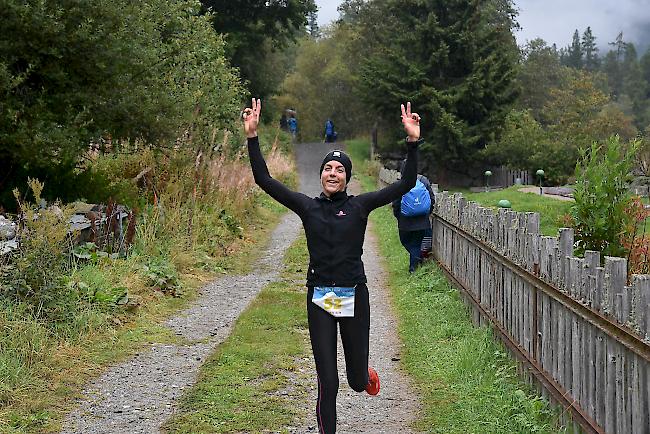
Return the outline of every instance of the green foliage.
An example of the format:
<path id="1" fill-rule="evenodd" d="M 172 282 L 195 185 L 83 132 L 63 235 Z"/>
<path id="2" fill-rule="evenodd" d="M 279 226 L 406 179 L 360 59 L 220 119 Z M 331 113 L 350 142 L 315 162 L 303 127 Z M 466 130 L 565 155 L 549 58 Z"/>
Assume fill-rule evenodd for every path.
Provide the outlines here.
<path id="1" fill-rule="evenodd" d="M 161 258 L 151 258 L 148 264 L 143 266 L 144 273 L 149 280 L 149 285 L 151 286 L 156 290 L 176 296 L 181 296 L 180 285 L 178 277 L 173 265 Z"/>
<path id="2" fill-rule="evenodd" d="M 280 106 L 296 108 L 298 114 L 299 128 L 302 140 L 320 141 L 324 139 L 324 125 L 328 118 L 333 121 L 339 137 L 345 139 L 368 131 L 374 120 L 368 113 L 367 107 L 362 104 L 357 86 L 357 79 L 359 57 L 355 55 L 359 38 L 357 30 L 351 26 L 342 24 L 325 31 L 324 37 L 319 39 L 305 38 L 301 40 L 297 51 L 295 68 L 283 81 L 281 97 L 276 98 Z"/>
<path id="3" fill-rule="evenodd" d="M 622 144 L 618 136 L 613 136 L 601 147 L 595 143 L 588 149 L 580 150 L 580 160 L 576 167 L 576 184 L 574 192 L 575 203 L 570 212 L 574 220 L 576 251 L 583 254 L 585 250 L 601 251 L 601 255 L 614 256 L 625 256 L 627 252 L 620 242 L 622 233 L 630 221 L 625 211 L 632 198 L 628 188 L 634 160 L 639 144 L 634 140 L 627 148 Z"/>
<path id="4" fill-rule="evenodd" d="M 299 36 L 305 34 L 308 17 L 317 10 L 314 0 L 272 0 L 268 1 L 232 0 L 228 1 L 214 0 L 201 0 L 204 9 L 213 12 L 212 19 L 215 30 L 219 33 L 226 35 L 228 57 L 234 66 L 238 67 L 242 76 L 249 84 L 248 88 L 253 96 L 263 98 L 274 92 L 279 81 L 275 69 L 270 67 L 269 58 L 276 57 L 277 52 L 286 47 Z M 281 73 L 287 72 L 282 68 Z"/>
<path id="5" fill-rule="evenodd" d="M 0 271 L 0 298 L 29 306 L 34 316 L 47 319 L 53 323 L 64 321 L 75 312 L 71 307 L 77 302 L 77 294 L 66 285 L 64 278 L 71 269 L 71 237 L 68 231 L 68 220 L 72 213 L 71 209 L 62 209 L 56 206 L 46 209 L 39 209 L 36 205 L 22 200 L 16 191 L 16 197 L 22 212 L 19 231 L 20 243 L 18 249 L 0 259 L 2 261 Z M 36 180 L 30 180 L 30 187 L 37 202 L 40 200 L 44 185 Z"/>
<path id="6" fill-rule="evenodd" d="M 399 103 L 410 101 L 423 118 L 423 133 L 428 143 L 421 152 L 424 161 L 442 171 L 450 171 L 452 167 L 466 173 L 471 172 L 479 157 L 478 152 L 497 137 L 507 114 L 517 95 L 514 79 L 518 52 L 512 30 L 516 25 L 514 19 L 516 13 L 510 1 L 454 1 L 378 0 L 363 6 L 359 22 L 362 37 L 359 53 L 363 52 L 360 81 L 366 100 L 385 123 L 399 118 Z M 397 121 L 390 137 L 397 139 L 401 137 Z"/>
<path id="7" fill-rule="evenodd" d="M 4 0 L 0 5 L 4 13 L 0 25 L 0 92 L 3 96 L 0 106 L 0 158 L 8 169 L 0 181 L 3 205 L 9 207 L 7 192 L 23 183 L 28 176 L 40 176 L 51 188 L 51 193 L 63 198 L 73 190 L 79 160 L 93 142 L 102 150 L 119 148 L 123 141 L 140 139 L 159 147 L 171 147 L 182 132 L 187 131 L 194 137 L 207 137 L 214 126 L 224 126 L 233 119 L 243 92 L 237 77 L 225 60 L 223 42 L 212 29 L 209 16 L 199 16 L 200 2 L 192 0 L 156 1 L 136 4 L 125 0 L 105 0 L 89 3 L 66 0 L 54 2 Z M 55 186 L 60 182 L 66 187 L 60 189 Z"/>
<path id="8" fill-rule="evenodd" d="M 502 135 L 498 140 L 487 145 L 482 155 L 494 164 L 504 164 L 514 169 L 524 169 L 533 172 L 542 167 L 546 172 L 545 183 L 562 184 L 568 182 L 575 171 L 575 164 L 579 157 L 579 149 L 587 147 L 594 141 L 602 142 L 616 133 L 625 141 L 637 135 L 632 118 L 624 114 L 618 104 L 612 103 L 610 99 L 599 87 L 599 83 L 604 78 L 600 75 L 557 65 L 557 75 L 550 74 L 544 67 L 553 59 L 553 52 L 546 49 L 540 41 L 530 53 L 520 79 L 532 86 L 534 81 L 539 79 L 541 92 L 535 96 L 531 95 L 520 103 L 535 107 L 528 110 L 513 110 L 507 115 Z M 544 69 L 544 73 L 535 72 L 537 68 Z M 559 85 L 553 80 L 560 80 Z"/>

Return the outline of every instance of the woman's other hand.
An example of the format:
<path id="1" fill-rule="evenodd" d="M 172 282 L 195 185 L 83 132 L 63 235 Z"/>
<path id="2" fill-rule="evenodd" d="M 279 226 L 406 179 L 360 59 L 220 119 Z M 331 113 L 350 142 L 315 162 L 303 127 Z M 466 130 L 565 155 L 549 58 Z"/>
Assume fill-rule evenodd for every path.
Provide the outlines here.
<path id="1" fill-rule="evenodd" d="M 242 113 L 242 117 L 244 122 L 244 127 L 247 138 L 257 137 L 257 128 L 259 123 L 261 108 L 261 100 L 259 99 L 252 98 L 252 103 L 251 108 L 245 108 Z"/>
<path id="2" fill-rule="evenodd" d="M 402 116 L 401 116 L 405 131 L 407 135 L 407 140 L 413 142 L 419 140 L 420 136 L 420 116 L 416 113 L 411 113 L 411 103 L 407 101 L 406 109 L 403 103 L 401 107 Z"/>

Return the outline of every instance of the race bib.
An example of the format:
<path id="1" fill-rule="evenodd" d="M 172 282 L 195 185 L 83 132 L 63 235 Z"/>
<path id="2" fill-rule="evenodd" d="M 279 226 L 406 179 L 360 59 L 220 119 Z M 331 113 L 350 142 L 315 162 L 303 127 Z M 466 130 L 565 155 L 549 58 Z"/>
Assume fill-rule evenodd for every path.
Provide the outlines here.
<path id="1" fill-rule="evenodd" d="M 314 287 L 312 302 L 319 306 L 327 312 L 336 317 L 354 317 L 355 287 Z"/>

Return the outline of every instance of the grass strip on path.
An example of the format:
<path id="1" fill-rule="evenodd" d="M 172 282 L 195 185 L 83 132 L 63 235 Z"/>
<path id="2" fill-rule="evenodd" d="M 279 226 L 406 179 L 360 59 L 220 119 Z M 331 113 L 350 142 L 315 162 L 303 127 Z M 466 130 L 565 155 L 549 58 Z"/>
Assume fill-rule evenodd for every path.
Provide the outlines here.
<path id="1" fill-rule="evenodd" d="M 457 290 L 452 287 L 435 263 L 427 263 L 412 274 L 408 274 L 408 254 L 399 242 L 396 220 L 387 205 L 375 211 L 370 215 L 389 274 L 389 283 L 398 318 L 398 332 L 403 344 L 402 362 L 417 388 L 422 400 L 422 411 L 415 425 L 416 429 L 433 433 L 556 433 L 556 415 L 545 400 L 535 394 L 517 375 L 516 364 L 487 327 L 475 328 Z M 367 143 L 348 141 L 348 150 L 357 168 L 356 174 L 366 191 L 376 189 L 375 180 L 364 174 L 368 169 L 362 161 L 367 155 Z"/>
<path id="2" fill-rule="evenodd" d="M 197 384 L 184 395 L 177 414 L 165 425 L 167 433 L 282 432 L 283 427 L 296 423 L 303 415 L 296 400 L 303 400 L 307 393 L 297 381 L 291 381 L 290 377 L 302 375 L 298 370 L 299 361 L 308 356 L 309 352 L 304 286 L 304 268 L 307 263 L 307 251 L 305 239 L 302 235 L 288 250 L 285 256 L 283 279 L 269 284 L 259 294 L 237 321 L 230 335 L 202 367 Z"/>

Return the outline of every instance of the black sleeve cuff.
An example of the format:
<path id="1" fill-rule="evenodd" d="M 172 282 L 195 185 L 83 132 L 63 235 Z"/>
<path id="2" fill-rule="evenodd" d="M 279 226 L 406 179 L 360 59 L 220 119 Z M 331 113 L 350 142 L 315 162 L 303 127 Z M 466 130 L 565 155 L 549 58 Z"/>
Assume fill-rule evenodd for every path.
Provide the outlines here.
<path id="1" fill-rule="evenodd" d="M 408 141 L 408 139 L 405 139 L 407 147 L 407 148 L 411 149 L 412 148 L 418 148 L 425 140 L 422 138 L 421 138 L 414 142 Z"/>

